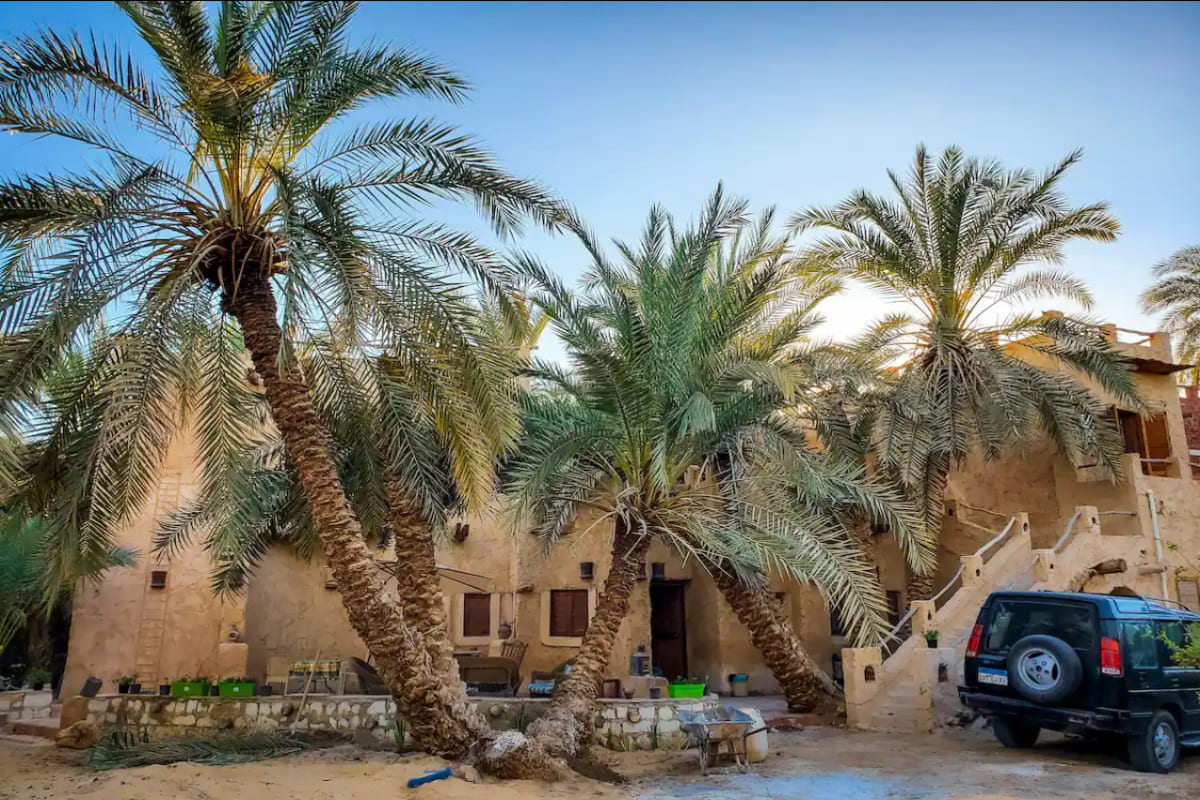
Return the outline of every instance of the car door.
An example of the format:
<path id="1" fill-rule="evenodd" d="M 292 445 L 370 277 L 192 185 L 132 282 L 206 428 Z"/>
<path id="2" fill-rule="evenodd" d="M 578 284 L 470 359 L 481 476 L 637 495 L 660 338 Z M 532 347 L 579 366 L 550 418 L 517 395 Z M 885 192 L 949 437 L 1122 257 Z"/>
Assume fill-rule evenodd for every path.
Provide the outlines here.
<path id="1" fill-rule="evenodd" d="M 1175 701 L 1183 708 L 1184 714 L 1183 726 L 1185 734 L 1200 735 L 1200 669 L 1178 666 L 1173 656 L 1174 651 L 1189 644 L 1192 627 L 1179 620 L 1160 620 L 1158 624 L 1160 651 L 1160 660 L 1163 665 L 1163 674 L 1166 685 L 1175 695 Z"/>

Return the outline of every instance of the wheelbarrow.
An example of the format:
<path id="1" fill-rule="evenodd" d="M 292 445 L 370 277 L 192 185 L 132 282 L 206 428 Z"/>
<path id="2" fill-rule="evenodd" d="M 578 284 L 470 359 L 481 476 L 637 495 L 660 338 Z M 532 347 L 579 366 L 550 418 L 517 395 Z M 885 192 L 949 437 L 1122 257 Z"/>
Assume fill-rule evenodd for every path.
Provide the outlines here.
<path id="1" fill-rule="evenodd" d="M 752 728 L 756 721 L 745 713 L 734 708 L 722 707 L 700 711 L 679 710 L 679 718 L 682 726 L 696 743 L 702 775 L 706 774 L 709 767 L 716 764 L 722 754 L 731 755 L 740 771 L 744 772 L 748 769 L 747 741 L 750 736 L 763 731 L 765 727 Z"/>

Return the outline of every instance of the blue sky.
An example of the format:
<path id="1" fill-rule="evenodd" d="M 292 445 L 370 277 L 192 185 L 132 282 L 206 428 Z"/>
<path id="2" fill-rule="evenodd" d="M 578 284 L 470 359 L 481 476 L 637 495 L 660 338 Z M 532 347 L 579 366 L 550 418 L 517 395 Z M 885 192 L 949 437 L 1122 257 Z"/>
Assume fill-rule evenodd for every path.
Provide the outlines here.
<path id="1" fill-rule="evenodd" d="M 1124 228 L 1117 244 L 1073 244 L 1066 265 L 1094 288 L 1098 314 L 1130 328 L 1151 326 L 1136 305 L 1152 265 L 1182 246 L 1200 243 L 1200 4 L 800 4 L 489 4 L 369 2 L 360 13 L 358 32 L 414 46 L 457 68 L 475 86 L 472 102 L 460 108 L 418 101 L 389 109 L 389 115 L 435 115 L 479 136 L 512 171 L 544 181 L 577 207 L 602 238 L 634 236 L 652 202 L 689 217 L 719 180 L 760 207 L 773 204 L 786 213 L 806 205 L 836 201 L 858 186 L 884 190 L 885 168 L 906 169 L 918 141 L 937 149 L 949 144 L 1017 166 L 1045 167 L 1078 146 L 1086 155 L 1064 184 L 1073 202 L 1108 201 Z M 134 42 L 124 17 L 105 3 L 9 3 L 0 4 L 0 38 L 42 26 L 91 28 L 106 39 Z M 78 156 L 50 144 L 12 138 L 0 150 L 0 174 L 56 167 Z M 885 307 L 861 289 L 828 305 L 828 334 L 845 336 Z M 569 239 L 532 234 L 519 242 L 569 277 L 584 267 L 583 250 Z"/>

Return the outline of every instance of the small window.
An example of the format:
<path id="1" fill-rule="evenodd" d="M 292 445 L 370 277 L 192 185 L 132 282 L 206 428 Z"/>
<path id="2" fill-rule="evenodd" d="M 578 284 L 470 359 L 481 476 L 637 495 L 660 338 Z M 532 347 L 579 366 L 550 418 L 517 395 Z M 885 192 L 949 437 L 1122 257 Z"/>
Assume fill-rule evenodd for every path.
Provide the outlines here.
<path id="1" fill-rule="evenodd" d="M 1123 437 L 1125 453 L 1137 453 L 1142 460 L 1142 473 L 1150 475 L 1165 476 L 1169 474 L 1169 466 L 1167 462 L 1171 454 L 1169 431 L 1165 414 L 1142 416 L 1134 412 L 1121 409 L 1113 409 Z"/>
<path id="2" fill-rule="evenodd" d="M 1158 665 L 1158 644 L 1153 623 L 1147 622 L 1124 622 L 1122 626 L 1123 642 L 1126 662 L 1129 668 L 1136 670 L 1156 669 Z"/>
<path id="3" fill-rule="evenodd" d="M 588 622 L 588 590 L 551 590 L 550 595 L 550 635 L 558 637 L 581 637 L 586 633 Z"/>
<path id="4" fill-rule="evenodd" d="M 491 594 L 476 594 L 472 593 L 463 595 L 463 618 L 462 633 L 464 637 L 488 637 L 491 633 L 490 627 L 491 619 Z"/>
<path id="5" fill-rule="evenodd" d="M 150 588 L 155 589 L 165 589 L 167 582 L 167 570 L 152 570 L 150 577 Z"/>
<path id="6" fill-rule="evenodd" d="M 1192 611 L 1200 612 L 1200 581 L 1177 578 L 1176 583 L 1176 588 L 1178 597 L 1180 604 Z"/>

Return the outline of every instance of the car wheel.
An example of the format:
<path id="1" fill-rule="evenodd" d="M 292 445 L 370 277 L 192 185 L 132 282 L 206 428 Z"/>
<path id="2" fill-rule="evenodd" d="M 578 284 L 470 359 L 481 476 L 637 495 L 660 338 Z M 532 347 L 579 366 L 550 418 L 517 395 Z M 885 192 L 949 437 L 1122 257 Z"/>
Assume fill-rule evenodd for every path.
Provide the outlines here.
<path id="1" fill-rule="evenodd" d="M 993 729 L 997 739 L 1007 748 L 1030 748 L 1035 745 L 1040 733 L 1040 727 L 1026 724 L 1002 717 L 997 717 L 992 720 Z"/>
<path id="2" fill-rule="evenodd" d="M 1018 640 L 1010 650 L 1007 663 L 1010 684 L 1018 693 L 1027 699 L 1041 704 L 1052 705 L 1063 701 L 1079 687 L 1083 676 L 1082 664 L 1077 653 L 1064 641 L 1056 637 L 1043 635 L 1031 635 Z"/>
<path id="3" fill-rule="evenodd" d="M 1177 721 L 1168 711 L 1160 710 L 1154 714 L 1145 733 L 1130 738 L 1128 742 L 1128 751 L 1131 763 L 1138 771 L 1166 773 L 1174 769 L 1180 757 L 1181 745 Z"/>

